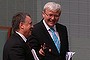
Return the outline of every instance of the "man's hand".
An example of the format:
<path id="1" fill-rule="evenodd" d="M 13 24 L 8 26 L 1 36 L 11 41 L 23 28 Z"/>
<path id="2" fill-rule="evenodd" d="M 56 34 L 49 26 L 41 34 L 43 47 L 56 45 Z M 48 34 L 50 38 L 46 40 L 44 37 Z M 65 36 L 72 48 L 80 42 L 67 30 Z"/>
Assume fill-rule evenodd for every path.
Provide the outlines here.
<path id="1" fill-rule="evenodd" d="M 45 56 L 45 53 L 42 48 L 39 50 L 39 54 L 43 56 Z"/>
<path id="2" fill-rule="evenodd" d="M 47 46 L 46 46 L 45 42 L 42 46 L 41 44 L 41 49 L 39 50 L 39 54 L 43 56 L 45 56 L 45 53 L 50 52 L 51 52 L 51 49 Z"/>

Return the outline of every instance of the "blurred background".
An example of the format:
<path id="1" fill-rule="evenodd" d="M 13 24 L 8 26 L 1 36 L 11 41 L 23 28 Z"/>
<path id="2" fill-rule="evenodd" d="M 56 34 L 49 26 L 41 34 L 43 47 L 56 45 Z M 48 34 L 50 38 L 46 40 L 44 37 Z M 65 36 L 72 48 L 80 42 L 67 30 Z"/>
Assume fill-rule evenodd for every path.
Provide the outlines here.
<path id="1" fill-rule="evenodd" d="M 46 3 L 50 1 L 53 1 L 58 3 L 61 4 L 62 8 L 62 11 L 59 22 L 60 23 L 67 26 L 68 32 L 68 37 L 69 41 L 70 51 L 72 51 L 76 52 L 72 59 L 75 60 L 90 60 L 90 46 L 89 48 L 90 44 L 90 0 L 0 0 L 0 26 L 11 27 L 11 21 L 14 14 L 18 12 L 27 12 L 31 15 L 33 23 L 34 24 L 40 21 L 41 21 L 42 17 L 41 15 L 43 7 L 45 4 Z M 5 42 L 7 39 L 7 34 L 5 34 L 9 31 L 7 30 L 0 30 L 0 60 L 2 60 L 2 54 L 3 46 Z"/>

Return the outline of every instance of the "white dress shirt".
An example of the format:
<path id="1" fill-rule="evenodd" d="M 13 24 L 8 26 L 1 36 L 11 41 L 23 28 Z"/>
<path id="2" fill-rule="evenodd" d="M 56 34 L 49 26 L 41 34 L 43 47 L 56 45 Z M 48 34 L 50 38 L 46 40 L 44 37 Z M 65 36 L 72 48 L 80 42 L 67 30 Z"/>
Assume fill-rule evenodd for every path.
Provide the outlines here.
<path id="1" fill-rule="evenodd" d="M 31 51 L 35 60 L 39 60 L 39 59 L 37 55 L 35 50 L 33 48 Z M 23 35 L 20 33 L 16 31 L 16 33 L 20 35 L 25 42 L 27 41 L 27 40 L 24 35 Z"/>
<path id="2" fill-rule="evenodd" d="M 50 27 L 46 24 L 44 20 L 43 21 L 43 22 L 45 26 L 51 37 L 51 39 L 52 37 L 53 39 L 52 34 L 50 30 Z M 60 40 L 60 38 L 58 32 L 56 30 L 56 25 L 53 26 L 55 27 L 53 27 L 55 31 L 55 33 L 59 40 Z"/>
<path id="3" fill-rule="evenodd" d="M 16 31 L 17 34 L 21 36 L 24 41 L 26 42 L 27 40 L 24 35 L 23 35 L 20 33 Z"/>

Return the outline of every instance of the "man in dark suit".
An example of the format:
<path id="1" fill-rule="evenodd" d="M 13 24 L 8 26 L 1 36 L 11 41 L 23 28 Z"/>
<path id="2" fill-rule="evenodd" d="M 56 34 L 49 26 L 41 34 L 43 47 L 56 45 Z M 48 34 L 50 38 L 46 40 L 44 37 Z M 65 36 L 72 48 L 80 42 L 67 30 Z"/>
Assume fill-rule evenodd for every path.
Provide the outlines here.
<path id="1" fill-rule="evenodd" d="M 26 39 L 30 34 L 31 36 L 31 31 L 33 27 L 31 18 L 29 14 L 27 13 L 20 12 L 18 13 L 14 16 L 13 15 L 12 24 L 13 33 L 10 37 L 6 42 L 4 46 L 3 53 L 3 60 L 34 60 L 33 56 L 30 49 L 26 43 L 27 39 Z"/>
<path id="2" fill-rule="evenodd" d="M 36 50 L 37 50 L 37 53 L 40 59 L 41 60 L 66 60 L 66 52 L 70 51 L 69 50 L 68 37 L 67 30 L 66 26 L 65 26 L 61 24 L 57 23 L 61 14 L 61 5 L 58 4 L 54 2 L 48 2 L 47 5 L 46 3 L 42 12 L 43 19 L 38 23 L 34 25 L 34 28 L 32 32 L 32 36 L 28 39 L 30 39 L 29 43 L 31 43 L 29 45 Z M 49 30 L 52 29 L 53 29 L 55 34 L 56 34 L 58 43 L 55 43 L 54 41 L 56 38 L 54 40 L 53 33 Z M 56 47 L 59 46 L 58 48 Z"/>

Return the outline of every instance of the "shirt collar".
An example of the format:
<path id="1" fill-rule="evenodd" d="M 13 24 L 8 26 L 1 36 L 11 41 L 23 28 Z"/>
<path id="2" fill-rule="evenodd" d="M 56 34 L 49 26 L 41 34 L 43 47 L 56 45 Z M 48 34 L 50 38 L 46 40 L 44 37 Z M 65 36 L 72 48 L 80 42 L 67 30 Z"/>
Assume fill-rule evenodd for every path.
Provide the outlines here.
<path id="1" fill-rule="evenodd" d="M 26 43 L 27 40 L 24 35 L 23 35 L 20 33 L 16 31 L 17 34 L 21 36 L 21 37 Z"/>

